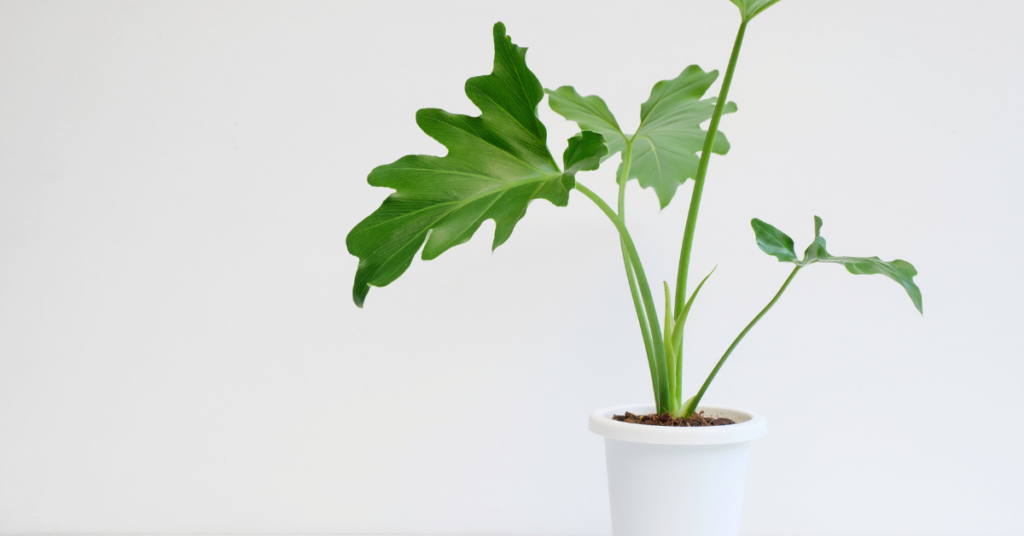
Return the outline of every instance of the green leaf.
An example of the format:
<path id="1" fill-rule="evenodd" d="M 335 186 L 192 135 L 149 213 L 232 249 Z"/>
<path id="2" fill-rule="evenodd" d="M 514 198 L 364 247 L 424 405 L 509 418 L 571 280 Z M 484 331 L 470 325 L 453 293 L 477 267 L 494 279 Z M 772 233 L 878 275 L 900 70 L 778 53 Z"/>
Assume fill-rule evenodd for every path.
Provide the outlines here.
<path id="1" fill-rule="evenodd" d="M 805 251 L 803 263 L 808 263 L 814 260 L 822 260 L 830 257 L 826 250 L 826 243 L 824 237 L 820 237 L 820 230 L 823 223 L 820 217 L 814 215 L 815 227 L 815 238 Z"/>
<path id="2" fill-rule="evenodd" d="M 568 145 L 563 155 L 563 162 L 565 170 L 564 179 L 566 188 L 570 189 L 574 187 L 574 176 L 577 171 L 597 170 L 601 162 L 608 152 L 604 137 L 600 134 L 589 131 L 584 131 L 575 135 L 568 140 Z"/>
<path id="3" fill-rule="evenodd" d="M 758 245 L 764 252 L 777 257 L 781 261 L 791 262 L 799 266 L 806 266 L 819 262 L 841 264 L 852 274 L 862 275 L 881 274 L 900 284 L 908 294 L 918 311 L 923 313 L 921 292 L 912 279 L 918 273 L 911 263 L 899 259 L 889 262 L 883 261 L 876 257 L 855 257 L 833 256 L 827 252 L 825 239 L 820 234 L 822 219 L 815 215 L 815 238 L 805 251 L 803 260 L 798 260 L 792 252 L 792 240 L 776 228 L 756 218 L 752 222 Z"/>
<path id="4" fill-rule="evenodd" d="M 798 259 L 794 250 L 794 241 L 787 235 L 773 226 L 756 218 L 750 222 L 754 230 L 757 244 L 762 251 L 769 255 L 775 256 L 781 262 L 796 262 Z"/>
<path id="5" fill-rule="evenodd" d="M 739 8 L 742 17 L 744 21 L 749 21 L 762 12 L 773 5 L 779 2 L 781 0 L 731 0 L 731 2 Z"/>
<path id="6" fill-rule="evenodd" d="M 525 63 L 526 49 L 514 45 L 500 22 L 492 28 L 495 54 L 492 74 L 469 79 L 465 86 L 466 95 L 483 113 L 477 117 L 453 114 L 437 109 L 422 109 L 415 116 L 420 129 L 449 149 L 446 157 L 411 155 L 374 169 L 367 178 L 370 185 L 395 189 L 376 211 L 357 225 L 349 234 L 346 241 L 349 252 L 360 258 L 353 289 L 353 301 L 361 307 L 371 286 L 383 287 L 398 278 L 408 268 L 424 241 L 422 259 L 431 260 L 453 246 L 467 242 L 486 219 L 495 220 L 494 249 L 507 240 L 532 199 L 545 199 L 557 206 L 565 206 L 574 183 L 573 174 L 580 169 L 593 169 L 605 148 L 603 142 L 595 144 L 595 135 L 579 135 L 566 152 L 567 171 L 561 172 L 546 146 L 546 130 L 535 112 L 544 95 L 541 85 Z"/>
<path id="7" fill-rule="evenodd" d="M 674 339 L 674 346 L 681 349 L 683 331 L 688 314 L 700 290 L 717 268 L 717 264 L 703 279 L 695 289 L 681 311 L 677 311 L 677 316 L 672 331 Z"/>
<path id="8" fill-rule="evenodd" d="M 589 130 L 601 134 L 608 146 L 608 151 L 604 158 L 605 159 L 625 149 L 627 139 L 621 130 L 614 116 L 610 111 L 604 101 L 599 96 L 580 96 L 572 86 L 564 86 L 554 90 L 545 90 L 549 97 L 548 103 L 552 110 L 569 120 L 576 122 L 581 130 L 585 131 Z"/>
<path id="9" fill-rule="evenodd" d="M 658 82 L 653 88 L 650 97 L 641 107 L 641 124 L 633 138 L 632 162 L 628 179 L 637 179 L 643 188 L 654 188 L 662 208 L 670 203 L 679 185 L 696 176 L 699 160 L 698 152 L 703 148 L 706 132 L 700 127 L 701 123 L 710 119 L 714 110 L 716 98 L 700 99 L 718 76 L 718 71 L 705 72 L 695 65 L 690 65 L 675 79 Z M 730 147 L 725 135 L 718 131 L 713 148 L 715 154 L 726 154 Z M 737 110 L 735 103 L 727 103 L 722 113 L 731 113 Z"/>
<path id="10" fill-rule="evenodd" d="M 710 119 L 714 110 L 716 98 L 701 99 L 718 75 L 717 71 L 705 72 L 697 65 L 688 66 L 676 79 L 659 81 L 652 89 L 650 97 L 641 107 L 641 125 L 633 136 L 623 134 L 616 120 L 603 100 L 597 96 L 580 96 L 572 86 L 564 86 L 554 91 L 548 90 L 550 108 L 569 120 L 576 122 L 582 130 L 590 130 L 604 135 L 609 150 L 605 159 L 626 148 L 627 140 L 632 140 L 633 146 L 629 179 L 637 179 L 643 188 L 654 188 L 662 208 L 669 204 L 677 188 L 688 179 L 695 177 L 699 161 L 698 153 L 703 147 L 706 131 L 700 128 L 701 123 Z M 724 134 L 718 131 L 713 148 L 715 154 L 726 154 L 730 147 Z M 722 113 L 731 113 L 737 110 L 735 103 L 727 103 Z M 624 167 L 621 163 L 616 177 L 620 180 Z"/>

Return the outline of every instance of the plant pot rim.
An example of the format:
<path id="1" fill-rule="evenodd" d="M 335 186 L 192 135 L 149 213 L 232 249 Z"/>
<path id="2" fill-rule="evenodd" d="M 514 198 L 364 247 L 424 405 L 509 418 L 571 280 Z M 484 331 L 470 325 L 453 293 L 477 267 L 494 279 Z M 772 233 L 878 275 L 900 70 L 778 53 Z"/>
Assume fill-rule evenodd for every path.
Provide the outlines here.
<path id="1" fill-rule="evenodd" d="M 608 407 L 597 410 L 590 414 L 588 427 L 590 431 L 607 438 L 640 443 L 674 445 L 713 445 L 748 442 L 763 436 L 767 433 L 767 421 L 759 414 L 745 410 L 721 406 L 698 406 L 697 410 L 713 417 L 721 416 L 733 419 L 737 423 L 729 425 L 701 427 L 668 427 L 621 422 L 611 419 L 614 414 L 622 414 L 627 411 L 637 414 L 649 414 L 655 411 L 654 406 L 649 404 L 629 404 Z"/>

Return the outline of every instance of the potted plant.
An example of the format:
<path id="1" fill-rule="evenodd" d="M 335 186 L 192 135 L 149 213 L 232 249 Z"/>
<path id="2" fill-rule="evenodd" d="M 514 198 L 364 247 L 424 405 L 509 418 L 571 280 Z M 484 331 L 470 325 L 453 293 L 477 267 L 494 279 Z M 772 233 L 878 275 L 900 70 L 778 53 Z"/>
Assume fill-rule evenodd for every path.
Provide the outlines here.
<path id="1" fill-rule="evenodd" d="M 822 219 L 814 216 L 815 240 L 798 257 L 791 237 L 755 217 L 751 223 L 759 249 L 794 267 L 775 295 L 735 338 L 694 395 L 684 398 L 682 391 L 683 335 L 690 310 L 709 273 L 688 293 L 691 250 L 711 154 L 725 154 L 730 146 L 718 128 L 722 116 L 737 109 L 727 98 L 746 29 L 754 18 L 779 0 L 731 0 L 740 10 L 741 22 L 717 98 L 704 98 L 719 74 L 691 64 L 674 79 L 657 82 L 640 110 L 641 123 L 635 133 L 625 134 L 600 96 L 580 96 L 572 86 L 546 91 L 526 65 L 524 48 L 514 45 L 500 21 L 493 28 L 494 66 L 491 74 L 470 78 L 465 85 L 466 96 L 482 111 L 479 117 L 453 114 L 437 109 L 419 109 L 415 119 L 422 130 L 449 149 L 445 157 L 410 155 L 372 170 L 368 178 L 370 185 L 395 189 L 375 212 L 360 222 L 347 236 L 348 252 L 360 258 L 353 289 L 354 302 L 362 308 L 370 287 L 384 287 L 402 275 L 422 248 L 422 258 L 427 261 L 470 239 L 485 219 L 493 219 L 496 225 L 492 249 L 506 242 L 531 201 L 541 199 L 565 207 L 574 188 L 601 210 L 617 230 L 625 271 L 651 375 L 654 404 L 607 407 L 590 415 L 590 430 L 605 437 L 613 532 L 616 536 L 686 534 L 737 535 L 749 444 L 766 433 L 766 421 L 755 413 L 739 409 L 700 406 L 701 399 L 736 346 L 779 299 L 802 268 L 818 263 L 841 264 L 852 274 L 881 274 L 902 285 L 918 311 L 922 311 L 921 292 L 912 280 L 917 271 L 908 261 L 831 255 L 821 234 Z M 662 314 L 625 221 L 624 203 L 627 181 L 636 179 L 643 188 L 653 188 L 663 208 L 671 202 L 680 184 L 694 180 L 674 288 L 665 282 Z M 551 109 L 579 126 L 580 132 L 569 139 L 560 167 L 548 149 L 545 129 L 536 111 L 546 92 Z M 616 209 L 576 179 L 578 172 L 594 170 L 615 154 L 621 155 L 617 172 L 618 196 Z"/>

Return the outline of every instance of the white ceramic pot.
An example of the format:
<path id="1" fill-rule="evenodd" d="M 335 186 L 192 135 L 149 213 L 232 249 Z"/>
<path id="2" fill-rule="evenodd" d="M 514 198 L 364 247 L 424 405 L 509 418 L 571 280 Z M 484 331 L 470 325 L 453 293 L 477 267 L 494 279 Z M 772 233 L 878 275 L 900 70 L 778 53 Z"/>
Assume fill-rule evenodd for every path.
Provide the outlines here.
<path id="1" fill-rule="evenodd" d="M 593 412 L 589 419 L 589 429 L 605 438 L 606 454 L 613 536 L 734 536 L 738 535 L 750 442 L 766 434 L 766 420 L 756 413 L 724 407 L 698 407 L 706 416 L 731 418 L 737 424 L 709 427 L 662 427 L 613 421 L 611 417 L 628 411 L 638 415 L 654 413 L 654 406 L 630 405 L 606 408 Z"/>

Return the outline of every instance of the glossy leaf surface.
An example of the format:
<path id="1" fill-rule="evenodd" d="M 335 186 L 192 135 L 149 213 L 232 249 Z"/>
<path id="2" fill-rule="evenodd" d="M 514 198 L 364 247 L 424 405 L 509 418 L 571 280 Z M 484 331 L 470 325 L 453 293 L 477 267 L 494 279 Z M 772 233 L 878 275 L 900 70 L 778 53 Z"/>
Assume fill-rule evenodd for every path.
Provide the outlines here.
<path id="1" fill-rule="evenodd" d="M 606 156 L 608 151 L 604 136 L 591 131 L 582 131 L 569 139 L 567 147 L 563 154 L 564 175 L 563 180 L 566 187 L 570 189 L 575 186 L 574 176 L 576 172 L 594 170 L 598 169 L 600 163 Z"/>
<path id="2" fill-rule="evenodd" d="M 483 112 L 477 117 L 453 114 L 437 109 L 421 109 L 415 117 L 421 129 L 448 149 L 446 157 L 411 155 L 374 169 L 368 177 L 369 184 L 395 190 L 374 213 L 359 223 L 347 236 L 348 251 L 360 259 L 354 283 L 353 300 L 361 307 L 371 286 L 382 287 L 394 281 L 407 269 L 422 245 L 422 259 L 433 259 L 451 247 L 467 242 L 487 218 L 496 221 L 492 249 L 505 242 L 533 199 L 544 199 L 558 206 L 566 206 L 574 182 L 573 173 L 580 169 L 593 169 L 606 150 L 600 135 L 576 136 L 566 151 L 567 172 L 560 171 L 546 145 L 546 130 L 535 111 L 543 96 L 543 88 L 525 62 L 526 49 L 516 46 L 506 34 L 503 23 L 493 26 L 494 61 L 492 74 L 469 79 L 465 86 L 466 95 Z"/>
<path id="3" fill-rule="evenodd" d="M 775 256 L 780 262 L 796 262 L 798 258 L 794 250 L 794 242 L 790 237 L 773 226 L 755 218 L 751 223 L 754 230 L 758 247 L 764 252 L 769 255 Z"/>
<path id="4" fill-rule="evenodd" d="M 805 251 L 803 260 L 798 260 L 792 248 L 793 242 L 791 238 L 773 226 L 755 218 L 751 222 L 759 248 L 766 253 L 773 256 L 784 262 L 790 262 L 799 266 L 806 266 L 819 262 L 841 264 L 851 273 L 859 275 L 881 274 L 900 284 L 908 294 L 918 311 L 923 313 L 921 291 L 912 280 L 918 273 L 911 263 L 899 259 L 887 262 L 875 257 L 857 257 L 833 256 L 827 252 L 825 239 L 820 234 L 822 219 L 815 215 L 815 238 Z"/>

